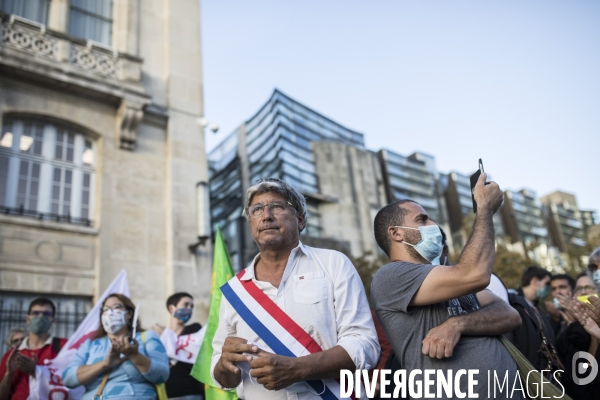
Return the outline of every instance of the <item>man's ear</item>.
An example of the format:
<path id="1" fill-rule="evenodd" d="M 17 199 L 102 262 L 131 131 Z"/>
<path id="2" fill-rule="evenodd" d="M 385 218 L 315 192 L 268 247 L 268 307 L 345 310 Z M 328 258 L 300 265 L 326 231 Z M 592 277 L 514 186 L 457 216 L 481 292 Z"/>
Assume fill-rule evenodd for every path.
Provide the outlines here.
<path id="1" fill-rule="evenodd" d="M 298 227 L 300 233 L 305 227 L 306 221 L 306 216 L 301 216 L 299 213 L 297 216 L 298 222 Z"/>
<path id="2" fill-rule="evenodd" d="M 391 238 L 393 240 L 397 242 L 403 242 L 404 240 L 404 232 L 402 229 L 391 226 L 389 227 L 388 228 L 388 234 Z"/>

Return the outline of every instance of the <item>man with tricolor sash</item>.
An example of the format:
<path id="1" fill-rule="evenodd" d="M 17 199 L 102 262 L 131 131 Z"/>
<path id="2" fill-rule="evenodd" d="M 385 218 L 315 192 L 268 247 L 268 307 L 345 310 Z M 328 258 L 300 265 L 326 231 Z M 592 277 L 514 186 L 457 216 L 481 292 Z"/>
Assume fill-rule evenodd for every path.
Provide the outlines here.
<path id="1" fill-rule="evenodd" d="M 302 244 L 299 237 L 307 222 L 306 202 L 301 194 L 283 181 L 269 178 L 257 181 L 248 189 L 243 214 L 247 217 L 251 233 L 260 251 L 251 265 L 221 287 L 223 298 L 221 302 L 218 328 L 213 340 L 213 354 L 211 368 L 212 379 L 224 389 L 236 388 L 240 397 L 247 399 L 340 399 L 340 386 L 336 379 L 340 377 L 340 370 L 371 369 L 377 364 L 380 349 L 363 285 L 354 266 L 343 254 L 335 251 L 309 247 Z"/>

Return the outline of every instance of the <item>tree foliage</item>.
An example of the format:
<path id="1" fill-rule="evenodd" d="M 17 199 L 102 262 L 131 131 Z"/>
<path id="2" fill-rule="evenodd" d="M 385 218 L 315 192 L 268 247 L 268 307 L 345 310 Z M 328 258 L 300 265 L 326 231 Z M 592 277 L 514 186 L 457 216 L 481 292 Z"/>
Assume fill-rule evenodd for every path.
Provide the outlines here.
<path id="1" fill-rule="evenodd" d="M 511 251 L 503 245 L 497 245 L 496 254 L 493 271 L 503 282 L 507 288 L 519 288 L 521 284 L 521 277 L 524 271 L 531 263 L 519 253 Z"/>

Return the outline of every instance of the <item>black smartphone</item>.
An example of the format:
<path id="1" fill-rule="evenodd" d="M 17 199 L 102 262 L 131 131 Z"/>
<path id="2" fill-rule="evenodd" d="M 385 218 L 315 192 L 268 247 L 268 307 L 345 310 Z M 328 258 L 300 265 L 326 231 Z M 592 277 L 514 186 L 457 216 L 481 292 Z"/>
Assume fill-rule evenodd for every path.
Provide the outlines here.
<path id="1" fill-rule="evenodd" d="M 483 166 L 482 160 L 480 157 L 479 162 L 479 167 L 477 171 L 472 175 L 470 177 L 470 183 L 472 196 L 473 210 L 475 214 L 477 211 L 477 205 L 474 196 L 474 189 L 477 182 L 480 176 L 484 171 Z"/>

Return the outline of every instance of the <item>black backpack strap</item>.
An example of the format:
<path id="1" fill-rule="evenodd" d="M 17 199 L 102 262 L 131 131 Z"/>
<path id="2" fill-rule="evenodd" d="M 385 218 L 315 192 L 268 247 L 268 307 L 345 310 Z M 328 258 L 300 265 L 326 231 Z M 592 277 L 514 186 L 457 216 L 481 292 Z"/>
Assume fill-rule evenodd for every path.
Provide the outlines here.
<path id="1" fill-rule="evenodd" d="M 55 353 L 57 354 L 60 352 L 61 348 L 61 339 L 57 337 L 53 337 L 52 343 L 52 347 Z"/>

